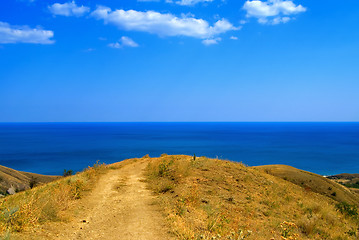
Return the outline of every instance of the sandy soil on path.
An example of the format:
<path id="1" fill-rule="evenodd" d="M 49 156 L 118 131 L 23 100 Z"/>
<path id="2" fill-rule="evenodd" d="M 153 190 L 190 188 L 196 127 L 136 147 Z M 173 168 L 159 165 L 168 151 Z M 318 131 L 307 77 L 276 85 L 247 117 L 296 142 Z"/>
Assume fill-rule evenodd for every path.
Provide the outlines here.
<path id="1" fill-rule="evenodd" d="M 155 203 L 155 199 L 150 190 L 146 189 L 146 183 L 140 180 L 143 179 L 143 171 L 147 164 L 146 159 L 139 159 L 138 161 L 127 165 L 119 169 L 111 170 L 100 178 L 97 184 L 91 193 L 81 201 L 82 210 L 72 222 L 63 224 L 56 229 L 47 228 L 43 233 L 46 235 L 45 239 L 124 239 L 122 240 L 172 239 L 168 233 L 167 229 L 164 223 L 164 218 L 161 214 L 157 205 Z"/>

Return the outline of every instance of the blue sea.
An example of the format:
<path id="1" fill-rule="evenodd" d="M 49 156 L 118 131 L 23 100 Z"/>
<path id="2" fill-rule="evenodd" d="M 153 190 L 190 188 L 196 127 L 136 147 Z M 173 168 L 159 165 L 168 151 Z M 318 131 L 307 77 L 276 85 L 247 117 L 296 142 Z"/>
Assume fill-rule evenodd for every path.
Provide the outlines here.
<path id="1" fill-rule="evenodd" d="M 74 171 L 80 171 L 99 160 L 105 163 L 117 162 L 128 158 L 141 157 L 148 154 L 152 157 L 159 156 L 163 153 L 172 154 L 183 154 L 225 159 L 244 163 L 250 166 L 272 164 L 285 164 L 323 175 L 329 175 L 341 173 L 359 173 L 359 123 L 0 123 L 0 164 L 18 170 L 44 174 L 61 175 L 64 169 L 70 169 Z"/>

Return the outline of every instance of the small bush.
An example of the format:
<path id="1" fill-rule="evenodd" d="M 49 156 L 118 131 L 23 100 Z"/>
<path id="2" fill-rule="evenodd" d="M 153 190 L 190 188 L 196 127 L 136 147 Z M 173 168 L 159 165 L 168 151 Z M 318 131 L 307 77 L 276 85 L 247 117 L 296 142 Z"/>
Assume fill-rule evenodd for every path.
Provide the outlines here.
<path id="1" fill-rule="evenodd" d="M 167 179 L 163 179 L 158 185 L 157 188 L 157 192 L 160 193 L 165 193 L 172 190 L 174 187 L 173 183 L 171 183 L 173 182 Z"/>
<path id="2" fill-rule="evenodd" d="M 37 199 L 35 195 L 31 195 L 29 201 L 25 203 L 20 206 L 7 207 L 3 206 L 4 202 L 3 201 L 1 205 L 0 230 L 4 231 L 17 232 L 23 231 L 27 227 L 35 225 L 37 223 L 39 214 L 39 208 L 35 206 Z"/>
<path id="3" fill-rule="evenodd" d="M 63 176 L 65 177 L 73 175 L 73 171 L 72 170 L 68 170 L 64 169 Z"/>
<path id="4" fill-rule="evenodd" d="M 353 228 L 351 229 L 346 232 L 345 233 L 350 236 L 355 237 L 357 236 L 357 230 Z"/>
<path id="5" fill-rule="evenodd" d="M 29 183 L 29 186 L 31 189 L 37 185 L 37 179 L 32 176 Z"/>
<path id="6" fill-rule="evenodd" d="M 75 199 L 79 199 L 81 198 L 81 194 L 84 189 L 84 183 L 80 180 L 76 180 L 76 181 L 71 183 L 70 186 L 71 186 L 71 190 L 72 198 Z"/>
<path id="7" fill-rule="evenodd" d="M 285 221 L 280 224 L 281 230 L 281 235 L 282 239 L 297 239 L 298 235 L 299 234 L 294 233 L 297 228 L 297 225 L 294 223 Z"/>
<path id="8" fill-rule="evenodd" d="M 168 176 L 169 174 L 170 168 L 169 168 L 173 163 L 173 161 L 169 161 L 163 160 L 159 165 L 158 173 L 160 177 Z"/>
<path id="9" fill-rule="evenodd" d="M 302 232 L 303 233 L 307 236 L 313 235 L 316 229 L 317 223 L 317 218 L 313 217 L 309 218 L 308 217 L 304 217 L 300 222 L 299 220 L 298 226 Z"/>
<path id="10" fill-rule="evenodd" d="M 338 211 L 347 216 L 352 217 L 358 217 L 358 213 L 356 205 L 351 205 L 345 202 L 341 202 L 341 203 L 336 204 L 336 207 Z"/>

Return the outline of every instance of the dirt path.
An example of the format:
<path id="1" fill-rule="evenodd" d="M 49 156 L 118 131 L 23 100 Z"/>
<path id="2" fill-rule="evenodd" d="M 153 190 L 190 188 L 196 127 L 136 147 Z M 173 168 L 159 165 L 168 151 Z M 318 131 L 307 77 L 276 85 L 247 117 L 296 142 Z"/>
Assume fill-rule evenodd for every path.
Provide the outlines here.
<path id="1" fill-rule="evenodd" d="M 150 190 L 146 189 L 146 183 L 140 180 L 143 178 L 143 171 L 147 164 L 145 160 L 141 159 L 137 162 L 126 165 L 119 169 L 111 170 L 100 178 L 95 188 L 82 202 L 83 208 L 77 218 L 72 223 L 63 225 L 63 229 L 57 233 L 53 232 L 50 237 L 47 233 L 47 238 L 58 239 L 101 239 L 142 240 L 171 239 L 164 224 L 164 218 L 161 214 L 157 205 L 154 204 L 155 199 Z"/>

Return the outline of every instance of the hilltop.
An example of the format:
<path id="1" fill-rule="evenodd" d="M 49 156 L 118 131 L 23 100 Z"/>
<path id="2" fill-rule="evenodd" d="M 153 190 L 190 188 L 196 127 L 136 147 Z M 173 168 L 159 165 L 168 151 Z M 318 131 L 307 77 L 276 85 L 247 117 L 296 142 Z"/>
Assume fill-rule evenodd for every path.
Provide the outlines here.
<path id="1" fill-rule="evenodd" d="M 0 202 L 0 206 L 3 216 L 0 222 L 0 229 L 14 239 L 90 239 L 104 238 L 109 239 L 356 239 L 359 224 L 357 208 L 359 196 L 341 185 L 324 177 L 286 166 L 248 167 L 240 163 L 202 157 L 196 157 L 181 155 L 169 156 L 165 154 L 158 158 L 147 157 L 132 159 L 109 165 L 96 165 L 74 176 L 64 178 L 6 198 Z"/>

